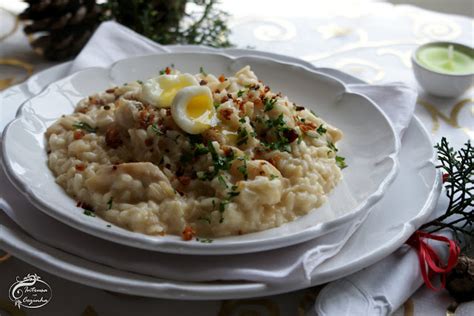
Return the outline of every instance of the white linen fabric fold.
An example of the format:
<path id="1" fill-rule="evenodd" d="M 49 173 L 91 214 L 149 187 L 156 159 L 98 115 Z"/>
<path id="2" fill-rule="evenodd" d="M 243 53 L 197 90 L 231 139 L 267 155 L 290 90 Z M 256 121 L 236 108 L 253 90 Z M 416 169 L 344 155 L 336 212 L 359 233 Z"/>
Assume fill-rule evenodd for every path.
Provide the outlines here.
<path id="1" fill-rule="evenodd" d="M 170 279 L 192 281 L 231 280 L 248 280 L 265 282 L 269 284 L 295 280 L 309 285 L 311 272 L 321 263 L 336 254 L 365 218 L 359 218 L 332 233 L 302 244 L 280 249 L 258 253 L 234 256 L 185 256 L 152 252 L 115 244 L 80 232 L 45 215 L 30 204 L 11 186 L 2 170 L 0 174 L 0 206 L 12 220 L 39 241 L 91 260 L 124 270 Z M 98 29 L 87 45 L 72 64 L 71 72 L 94 66 L 106 67 L 118 60 L 128 57 L 163 52 L 167 51 L 166 47 L 161 46 L 114 22 L 105 22 Z M 397 132 L 401 135 L 412 118 L 417 96 L 417 92 L 399 82 L 391 85 L 347 85 L 349 90 L 363 94 L 373 99 L 388 116 Z"/>

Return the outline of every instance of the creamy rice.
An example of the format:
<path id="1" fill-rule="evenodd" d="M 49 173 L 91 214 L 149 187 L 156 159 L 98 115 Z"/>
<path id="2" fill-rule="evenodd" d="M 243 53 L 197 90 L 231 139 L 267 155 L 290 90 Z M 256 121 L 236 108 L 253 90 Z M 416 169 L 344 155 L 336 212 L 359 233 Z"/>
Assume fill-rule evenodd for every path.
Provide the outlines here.
<path id="1" fill-rule="evenodd" d="M 197 81 L 211 89 L 218 120 L 217 125 L 198 135 L 187 134 L 174 122 L 170 109 L 151 106 L 143 95 L 143 83 L 136 82 L 113 88 L 80 101 L 73 114 L 63 116 L 46 131 L 50 168 L 55 174 L 57 183 L 84 208 L 85 215 L 97 215 L 110 222 L 133 231 L 151 235 L 175 234 L 189 240 L 193 235 L 212 237 L 243 234 L 260 231 L 279 226 L 309 212 L 322 205 L 341 177 L 340 158 L 336 161 L 336 143 L 343 134 L 305 108 L 294 103 L 261 82 L 247 66 L 231 77 L 224 78 L 202 73 L 195 75 Z"/>

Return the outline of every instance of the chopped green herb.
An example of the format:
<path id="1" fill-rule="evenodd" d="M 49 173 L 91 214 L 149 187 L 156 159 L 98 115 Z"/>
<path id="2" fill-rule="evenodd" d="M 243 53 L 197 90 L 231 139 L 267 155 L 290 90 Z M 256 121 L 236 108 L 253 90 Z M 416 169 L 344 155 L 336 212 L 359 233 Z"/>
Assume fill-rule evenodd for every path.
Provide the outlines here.
<path id="1" fill-rule="evenodd" d="M 291 148 L 290 143 L 297 139 L 296 132 L 287 125 L 284 119 L 283 114 L 281 114 L 275 119 L 267 119 L 264 123 L 268 130 L 272 130 L 268 132 L 274 135 L 275 139 L 270 142 L 264 140 L 260 140 L 263 146 L 270 150 L 276 150 L 290 152 Z"/>
<path id="2" fill-rule="evenodd" d="M 107 228 L 111 228 L 112 226 L 109 224 L 106 225 Z"/>
<path id="3" fill-rule="evenodd" d="M 212 243 L 213 241 L 212 239 L 206 238 L 200 238 L 196 237 L 196 241 L 198 241 L 202 243 Z"/>
<path id="4" fill-rule="evenodd" d="M 279 178 L 277 175 L 271 174 L 270 176 L 270 180 L 275 180 L 273 179 Z"/>
<path id="5" fill-rule="evenodd" d="M 333 143 L 330 141 L 328 141 L 327 144 L 330 149 L 335 152 L 339 151 L 338 150 L 334 144 L 335 143 Z"/>
<path id="6" fill-rule="evenodd" d="M 94 212 L 93 211 L 88 209 L 84 209 L 84 210 L 83 214 L 89 216 L 94 217 L 96 216 Z"/>
<path id="7" fill-rule="evenodd" d="M 137 80 L 137 83 L 142 84 L 143 84 L 143 81 L 139 80 Z"/>
<path id="8" fill-rule="evenodd" d="M 200 70 L 200 72 L 203 76 L 207 76 L 207 74 L 204 70 L 202 66 L 201 65 L 199 72 Z"/>
<path id="9" fill-rule="evenodd" d="M 225 156 L 220 156 L 217 152 L 212 143 L 209 143 L 207 147 L 211 156 L 213 163 L 213 167 L 214 167 L 212 171 L 203 172 L 197 174 L 200 180 L 211 180 L 218 174 L 220 170 L 229 170 L 231 165 L 232 160 L 234 160 L 234 152 L 231 150 L 229 154 Z"/>
<path id="10" fill-rule="evenodd" d="M 242 165 L 237 168 L 239 172 L 243 175 L 244 179 L 244 180 L 248 180 L 248 176 L 247 163 L 246 159 L 243 159 L 243 165 Z"/>
<path id="11" fill-rule="evenodd" d="M 153 132 L 157 135 L 161 136 L 164 135 L 164 132 L 159 128 L 157 123 L 153 123 L 151 127 Z"/>
<path id="12" fill-rule="evenodd" d="M 96 129 L 92 127 L 87 123 L 83 122 L 78 122 L 73 124 L 73 127 L 77 129 L 81 129 L 91 133 L 95 133 L 96 131 Z"/>
<path id="13" fill-rule="evenodd" d="M 336 159 L 336 164 L 338 165 L 341 170 L 349 166 L 345 163 L 345 158 L 340 156 L 336 156 L 335 161 Z"/>
<path id="14" fill-rule="evenodd" d="M 239 90 L 237 93 L 237 97 L 242 97 L 243 93 L 244 95 L 245 90 Z"/>
<path id="15" fill-rule="evenodd" d="M 298 138 L 297 143 L 300 144 L 302 144 L 300 143 L 304 140 L 303 139 L 302 135 L 299 135 Z"/>
<path id="16" fill-rule="evenodd" d="M 203 155 L 209 153 L 209 149 L 203 144 L 199 143 L 195 145 L 194 154 L 196 156 Z"/>
<path id="17" fill-rule="evenodd" d="M 327 129 L 324 128 L 322 123 L 317 129 L 318 130 L 316 130 L 318 134 L 323 135 L 325 132 L 326 134 Z"/>
<path id="18" fill-rule="evenodd" d="M 276 99 L 269 99 L 265 98 L 264 101 L 264 112 L 266 112 L 271 111 L 274 107 L 274 106 L 277 101 Z"/>
<path id="19" fill-rule="evenodd" d="M 222 223 L 224 220 L 223 214 L 227 205 L 227 204 L 231 203 L 227 200 L 223 200 L 225 201 L 220 202 L 219 207 L 220 217 L 221 215 L 219 222 L 220 223 Z"/>
<path id="20" fill-rule="evenodd" d="M 239 195 L 241 193 L 238 191 L 231 191 L 228 193 L 228 197 L 231 198 Z"/>
<path id="21" fill-rule="evenodd" d="M 239 140 L 237 141 L 237 145 L 239 146 L 245 144 L 247 144 L 248 138 L 248 134 L 249 136 L 247 129 L 239 127 L 238 132 L 238 136 Z"/>
<path id="22" fill-rule="evenodd" d="M 214 108 L 216 109 L 222 104 L 220 102 L 216 101 L 214 103 Z"/>
<path id="23" fill-rule="evenodd" d="M 226 188 L 228 188 L 228 184 L 227 183 L 222 175 L 219 175 L 218 177 L 218 181 Z"/>
<path id="24" fill-rule="evenodd" d="M 245 123 L 246 122 L 245 117 L 243 117 L 239 119 L 240 124 L 241 123 Z"/>
<path id="25" fill-rule="evenodd" d="M 113 198 L 111 197 L 107 203 L 107 207 L 109 211 L 112 207 L 113 202 Z"/>

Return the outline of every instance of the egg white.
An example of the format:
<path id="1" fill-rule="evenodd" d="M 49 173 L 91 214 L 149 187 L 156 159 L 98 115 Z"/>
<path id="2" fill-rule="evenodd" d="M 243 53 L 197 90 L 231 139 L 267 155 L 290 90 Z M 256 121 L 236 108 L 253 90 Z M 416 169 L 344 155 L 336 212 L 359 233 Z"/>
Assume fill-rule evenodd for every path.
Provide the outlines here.
<path id="1" fill-rule="evenodd" d="M 145 81 L 142 86 L 142 91 L 141 95 L 143 100 L 155 106 L 162 108 L 166 108 L 170 107 L 177 92 L 181 89 L 188 86 L 199 86 L 199 84 L 193 75 L 187 73 L 183 74 L 167 74 L 158 76 Z"/>

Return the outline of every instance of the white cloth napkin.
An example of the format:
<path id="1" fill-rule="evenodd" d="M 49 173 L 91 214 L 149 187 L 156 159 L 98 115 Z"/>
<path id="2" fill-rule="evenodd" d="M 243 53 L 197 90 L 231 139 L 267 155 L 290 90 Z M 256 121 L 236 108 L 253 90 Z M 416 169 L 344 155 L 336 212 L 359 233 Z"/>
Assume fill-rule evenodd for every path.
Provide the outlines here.
<path id="1" fill-rule="evenodd" d="M 210 257 L 182 256 L 145 251 L 108 242 L 72 229 L 34 209 L 8 182 L 4 174 L 0 172 L 0 208 L 4 209 L 7 215 L 32 236 L 42 242 L 88 259 L 120 269 L 171 279 L 194 281 L 227 280 L 247 280 L 260 281 L 272 284 L 290 280 L 310 284 L 312 271 L 321 263 L 337 253 L 364 218 L 360 218 L 330 234 L 302 244 L 277 250 L 245 255 Z M 167 51 L 166 47 L 161 46 L 114 22 L 104 22 L 71 66 L 70 72 L 93 66 L 106 67 L 117 60 L 129 57 Z M 397 132 L 401 135 L 412 117 L 416 99 L 416 92 L 402 84 L 397 83 L 392 85 L 375 86 L 361 85 L 348 85 L 351 91 L 361 93 L 374 99 L 392 122 Z M 94 247 L 84 247 L 84 245 L 94 245 Z"/>
<path id="2" fill-rule="evenodd" d="M 392 315 L 423 283 L 417 252 L 407 245 L 403 245 L 389 256 L 369 267 L 344 278 L 331 282 L 321 290 L 317 298 L 313 309 L 306 316 L 357 315 Z M 445 243 L 428 241 L 429 245 L 434 249 L 443 261 L 447 259 L 448 249 Z M 443 192 L 436 209 L 428 221 L 442 214 L 448 205 L 448 201 Z M 452 239 L 452 235 L 448 230 L 436 234 L 438 234 Z"/>

